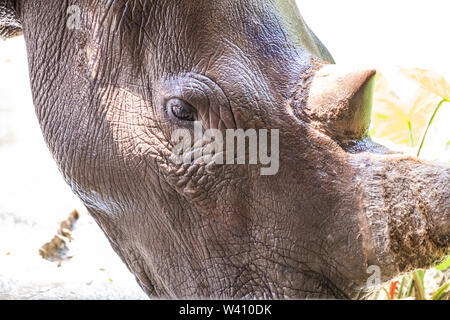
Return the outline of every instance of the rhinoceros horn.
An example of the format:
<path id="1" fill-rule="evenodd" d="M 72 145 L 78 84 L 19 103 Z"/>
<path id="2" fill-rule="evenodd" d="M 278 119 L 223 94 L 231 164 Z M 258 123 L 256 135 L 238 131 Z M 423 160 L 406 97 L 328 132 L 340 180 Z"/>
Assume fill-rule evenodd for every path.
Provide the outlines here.
<path id="1" fill-rule="evenodd" d="M 368 135 L 369 126 L 371 121 L 372 100 L 375 70 L 361 70 L 349 71 L 334 65 L 326 65 L 316 73 L 310 88 L 307 107 L 302 110 L 313 126 L 321 131 L 325 132 L 330 136 L 341 141 L 362 139 Z"/>

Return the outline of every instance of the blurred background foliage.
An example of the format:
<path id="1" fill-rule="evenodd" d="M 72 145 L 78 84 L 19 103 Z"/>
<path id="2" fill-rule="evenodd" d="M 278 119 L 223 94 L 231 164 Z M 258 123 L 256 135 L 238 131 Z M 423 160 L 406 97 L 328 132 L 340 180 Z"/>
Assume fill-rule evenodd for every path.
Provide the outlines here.
<path id="1" fill-rule="evenodd" d="M 445 78 L 437 73 L 428 70 L 418 69 L 404 69 L 402 68 L 398 70 L 405 76 L 415 81 L 419 84 L 419 88 L 407 99 L 403 100 L 399 98 L 390 86 L 385 77 L 381 74 L 377 75 L 374 103 L 372 138 L 387 139 L 394 143 L 417 150 L 415 155 L 420 156 L 421 152 L 426 141 L 429 130 L 439 115 L 441 107 L 447 107 L 450 99 L 450 85 Z M 442 147 L 448 149 L 450 141 L 441 140 Z"/>

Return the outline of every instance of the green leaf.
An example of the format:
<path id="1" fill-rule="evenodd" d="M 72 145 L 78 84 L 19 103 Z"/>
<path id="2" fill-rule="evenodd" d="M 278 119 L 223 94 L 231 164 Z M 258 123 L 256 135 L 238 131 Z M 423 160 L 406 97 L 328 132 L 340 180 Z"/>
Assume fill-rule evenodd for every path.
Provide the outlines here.
<path id="1" fill-rule="evenodd" d="M 440 271 L 444 271 L 450 267 L 450 256 L 448 257 L 440 264 L 434 269 L 436 269 Z"/>
<path id="2" fill-rule="evenodd" d="M 441 300 L 444 296 L 446 292 L 450 285 L 450 282 L 447 282 L 436 291 L 433 295 L 431 299 L 432 300 Z"/>
<path id="3" fill-rule="evenodd" d="M 372 118 L 373 128 L 372 136 L 375 138 L 392 141 L 392 142 L 410 147 L 418 145 L 423 132 L 429 122 L 430 116 L 435 109 L 441 98 L 433 94 L 428 90 L 420 87 L 413 95 L 406 100 L 402 100 L 392 93 L 386 78 L 378 73 L 374 97 Z"/>
<path id="4" fill-rule="evenodd" d="M 413 273 L 414 285 L 416 290 L 415 291 L 415 299 L 418 300 L 425 300 L 424 280 L 424 276 L 425 274 L 424 270 L 417 270 L 417 271 Z"/>
<path id="5" fill-rule="evenodd" d="M 388 115 L 380 114 L 375 114 L 375 116 L 379 119 L 385 120 L 389 119 L 389 116 Z"/>
<path id="6" fill-rule="evenodd" d="M 450 100 L 450 85 L 443 76 L 433 71 L 416 68 L 412 69 L 408 69 L 400 68 L 400 72 L 407 77 L 412 79 L 416 81 L 425 88 L 431 92 L 445 99 Z"/>

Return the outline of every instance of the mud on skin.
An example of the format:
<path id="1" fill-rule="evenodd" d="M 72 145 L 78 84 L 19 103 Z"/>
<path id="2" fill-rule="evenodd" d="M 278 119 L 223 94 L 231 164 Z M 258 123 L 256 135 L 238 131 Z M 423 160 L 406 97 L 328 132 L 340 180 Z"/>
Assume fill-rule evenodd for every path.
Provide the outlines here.
<path id="1" fill-rule="evenodd" d="M 35 108 L 46 142 L 67 182 L 84 203 L 148 296 L 172 298 L 351 298 L 367 282 L 367 266 L 378 265 L 385 280 L 401 271 L 427 266 L 446 252 L 450 242 L 450 167 L 396 154 L 371 142 L 368 133 L 374 70 L 342 70 L 333 64 L 331 55 L 304 22 L 292 0 L 270 0 L 90 1 L 84 0 L 62 1 L 0 0 L 0 36 L 7 37 L 23 32 L 27 46 L 31 82 Z M 278 129 L 280 133 L 280 170 L 275 176 L 261 176 L 257 165 L 179 165 L 170 161 L 173 151 L 172 132 L 183 127 L 193 131 L 192 118 L 202 121 L 203 129 Z M 190 109 L 180 111 L 181 118 L 169 116 L 166 104 L 171 99 L 177 99 Z M 79 6 L 79 29 L 67 28 L 68 6 Z"/>

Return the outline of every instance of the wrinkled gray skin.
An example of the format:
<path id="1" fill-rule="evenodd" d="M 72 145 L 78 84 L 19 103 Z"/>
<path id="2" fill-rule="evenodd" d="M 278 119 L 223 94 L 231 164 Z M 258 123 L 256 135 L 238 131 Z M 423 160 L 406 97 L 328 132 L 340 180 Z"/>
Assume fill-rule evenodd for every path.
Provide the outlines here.
<path id="1" fill-rule="evenodd" d="M 333 59 L 300 17 L 293 1 L 269 0 L 168 0 L 64 1 L 0 0 L 0 31 L 5 37 L 17 34 L 20 23 L 26 40 L 35 108 L 46 141 L 67 182 L 84 203 L 141 286 L 152 297 L 187 298 L 352 298 L 367 281 L 367 266 L 380 265 L 383 280 L 410 268 L 427 266 L 448 250 L 450 229 L 449 168 L 393 153 L 372 143 L 367 135 L 374 72 L 364 71 L 334 76 L 322 64 Z M 192 122 L 177 120 L 167 112 L 165 101 L 174 97 L 190 102 L 205 128 L 280 129 L 280 170 L 276 176 L 261 176 L 256 165 L 177 165 L 171 161 L 172 150 L 171 133 L 178 128 L 192 129 Z M 81 29 L 67 29 L 67 7 L 76 4 L 81 10 Z"/>

